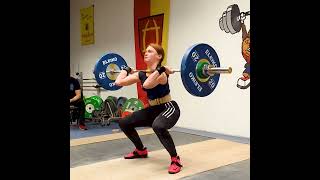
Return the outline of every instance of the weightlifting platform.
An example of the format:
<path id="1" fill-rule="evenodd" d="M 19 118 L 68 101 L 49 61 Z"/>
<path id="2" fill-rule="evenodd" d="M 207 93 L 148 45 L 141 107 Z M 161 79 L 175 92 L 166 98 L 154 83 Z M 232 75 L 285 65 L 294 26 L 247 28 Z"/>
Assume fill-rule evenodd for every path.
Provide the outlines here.
<path id="1" fill-rule="evenodd" d="M 91 179 L 89 180 L 110 179 L 191 179 L 213 179 L 235 180 L 245 180 L 250 179 L 250 145 L 247 143 L 243 143 L 225 139 L 194 134 L 181 131 L 179 128 L 174 128 L 169 131 L 175 143 L 178 153 L 181 157 L 183 167 L 181 172 L 177 174 L 168 174 L 167 169 L 170 162 L 170 157 L 151 128 L 143 128 L 137 129 L 142 141 L 149 151 L 149 157 L 145 159 L 135 159 L 129 160 L 123 159 L 123 155 L 132 151 L 134 147 L 130 140 L 123 134 L 116 123 L 113 123 L 109 126 L 103 127 L 93 124 L 88 124 L 89 131 L 81 131 L 76 128 L 70 128 L 70 179 L 74 180 Z"/>

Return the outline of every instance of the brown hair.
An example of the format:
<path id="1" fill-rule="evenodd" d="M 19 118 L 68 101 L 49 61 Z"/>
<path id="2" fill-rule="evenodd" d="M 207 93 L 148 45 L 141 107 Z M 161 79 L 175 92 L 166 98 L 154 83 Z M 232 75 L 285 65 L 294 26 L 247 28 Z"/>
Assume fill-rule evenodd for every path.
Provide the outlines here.
<path id="1" fill-rule="evenodd" d="M 161 64 L 163 60 L 165 55 L 164 50 L 161 45 L 153 43 L 150 43 L 149 46 L 153 47 L 156 51 L 158 54 L 162 56 L 158 65 L 162 65 Z"/>

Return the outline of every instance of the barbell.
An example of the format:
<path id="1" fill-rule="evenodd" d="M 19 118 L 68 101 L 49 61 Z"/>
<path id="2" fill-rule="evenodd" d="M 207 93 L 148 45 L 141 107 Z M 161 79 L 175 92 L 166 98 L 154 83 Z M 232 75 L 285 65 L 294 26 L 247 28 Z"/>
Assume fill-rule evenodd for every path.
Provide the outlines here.
<path id="1" fill-rule="evenodd" d="M 222 16 L 219 20 L 219 25 L 221 30 L 226 32 L 227 33 L 231 32 L 229 33 L 233 34 L 238 33 L 241 29 L 241 25 L 246 18 L 246 16 L 248 16 L 250 15 L 250 11 L 244 12 L 240 12 L 239 6 L 237 4 L 233 4 L 233 5 L 228 6 L 226 11 L 223 12 Z"/>
<path id="2" fill-rule="evenodd" d="M 218 84 L 219 79 L 221 73 L 232 73 L 232 67 L 224 68 L 220 67 L 220 62 L 218 56 L 216 52 L 210 45 L 204 43 L 200 43 L 192 46 L 186 51 L 182 59 L 180 69 L 174 69 L 173 72 L 180 72 L 181 78 L 184 86 L 187 91 L 191 94 L 195 96 L 202 97 L 206 96 L 212 93 L 215 89 Z M 128 66 L 126 62 L 123 57 L 118 54 L 114 53 L 110 53 L 103 55 L 96 63 L 93 72 L 95 76 L 97 83 L 107 90 L 114 91 L 120 89 L 122 86 L 115 85 L 115 81 L 117 77 L 121 70 Z M 144 72 L 153 72 L 148 70 L 132 70 L 135 72 L 143 71 Z"/>
<path id="3" fill-rule="evenodd" d="M 230 73 L 232 72 L 232 68 L 231 67 L 227 68 L 215 67 L 213 65 L 209 65 L 205 64 L 203 68 L 203 73 L 211 74 L 218 73 Z M 152 73 L 156 70 L 140 70 L 132 69 L 132 70 L 133 73 L 137 72 L 141 72 Z M 114 70 L 110 69 L 112 70 L 107 70 L 106 73 L 110 73 L 111 74 L 115 73 L 119 73 L 122 71 L 120 70 Z M 173 72 L 181 72 L 181 70 L 177 69 L 172 69 Z"/>
<path id="4" fill-rule="evenodd" d="M 92 86 L 88 85 L 84 85 L 80 87 L 87 87 L 100 88 L 102 86 L 98 85 L 90 85 Z"/>

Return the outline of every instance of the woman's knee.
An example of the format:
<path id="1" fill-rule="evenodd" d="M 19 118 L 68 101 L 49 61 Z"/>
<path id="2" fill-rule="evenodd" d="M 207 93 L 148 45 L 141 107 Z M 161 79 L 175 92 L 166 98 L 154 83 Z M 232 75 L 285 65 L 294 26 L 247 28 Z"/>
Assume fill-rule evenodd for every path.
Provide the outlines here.
<path id="1" fill-rule="evenodd" d="M 127 117 L 125 117 L 119 120 L 119 127 L 122 129 L 129 128 L 134 126 L 133 121 L 128 115 Z"/>
<path id="2" fill-rule="evenodd" d="M 158 123 L 153 123 L 152 126 L 153 130 L 157 133 L 160 133 L 166 131 L 167 129 Z"/>
<path id="3" fill-rule="evenodd" d="M 129 126 L 128 125 L 127 119 L 122 119 L 120 120 L 119 121 L 119 127 L 122 129 L 124 129 Z"/>

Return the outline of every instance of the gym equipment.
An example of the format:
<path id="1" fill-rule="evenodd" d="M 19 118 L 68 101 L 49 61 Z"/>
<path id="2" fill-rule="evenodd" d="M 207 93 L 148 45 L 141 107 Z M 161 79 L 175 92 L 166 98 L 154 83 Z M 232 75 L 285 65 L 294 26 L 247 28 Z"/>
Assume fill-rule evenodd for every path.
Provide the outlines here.
<path id="1" fill-rule="evenodd" d="M 92 96 L 88 98 L 84 98 L 85 108 L 85 118 L 92 118 L 92 114 L 94 110 L 98 110 L 102 108 L 101 107 L 103 100 L 102 101 L 101 97 L 97 96 Z"/>
<path id="2" fill-rule="evenodd" d="M 96 62 L 93 73 L 94 73 L 96 81 L 100 85 L 105 89 L 110 90 L 117 90 L 121 88 L 120 86 L 116 86 L 114 82 L 117 76 L 115 73 L 110 73 L 106 71 L 115 70 L 121 70 L 125 67 L 127 67 L 126 61 L 119 55 L 114 53 L 108 53 L 110 54 L 105 54 L 100 60 Z"/>
<path id="3" fill-rule="evenodd" d="M 218 83 L 220 77 L 220 73 L 213 73 L 210 71 L 205 71 L 210 67 L 220 67 L 220 62 L 217 54 L 214 49 L 210 46 L 203 44 L 196 44 L 188 49 L 184 56 L 182 60 L 181 67 L 181 78 L 184 86 L 189 93 L 195 96 L 203 97 L 208 95 L 212 93 L 216 87 Z M 230 71 L 231 73 L 231 69 L 227 69 Z"/>
<path id="4" fill-rule="evenodd" d="M 118 112 L 117 112 L 119 117 L 123 116 L 122 115 L 122 111 L 123 113 L 122 108 L 123 106 L 127 100 L 127 98 L 125 97 L 119 97 L 117 101 L 117 106 Z"/>
<path id="5" fill-rule="evenodd" d="M 208 44 L 200 43 L 192 46 L 186 51 L 182 59 L 180 70 L 178 69 L 173 69 L 174 72 L 181 72 L 181 78 L 184 86 L 191 95 L 202 97 L 207 96 L 213 92 L 218 84 L 220 74 L 225 73 L 232 73 L 232 67 L 226 68 L 221 68 L 219 59 L 217 54 L 215 50 Z M 105 54 L 101 59 L 97 61 L 93 72 L 95 76 L 97 83 L 106 89 L 111 91 L 120 89 L 121 87 L 115 85 L 115 80 L 117 76 L 123 68 L 127 67 L 127 63 L 120 55 L 113 53 Z M 133 70 L 133 72 L 143 71 L 146 72 L 152 72 L 145 70 Z"/>
<path id="6" fill-rule="evenodd" d="M 134 112 L 140 110 L 144 108 L 144 105 L 142 101 L 136 98 L 131 98 L 127 100 L 126 100 L 122 108 L 122 112 L 121 116 L 117 117 L 112 117 L 108 118 L 107 122 L 108 126 L 111 122 L 117 122 L 121 121 L 122 118 L 130 115 Z"/>
<path id="7" fill-rule="evenodd" d="M 228 33 L 230 32 L 232 34 L 238 33 L 241 29 L 241 25 L 244 21 L 247 18 L 245 17 L 250 15 L 250 11 L 244 12 L 240 12 L 239 6 L 237 4 L 233 4 L 229 6 L 228 6 L 226 11 L 223 12 L 222 16 L 219 20 L 219 23 L 220 29 Z"/>
<path id="8" fill-rule="evenodd" d="M 116 117 L 117 115 L 117 106 L 114 102 L 113 100 L 107 98 L 104 102 L 104 113 L 109 117 Z"/>
<path id="9" fill-rule="evenodd" d="M 134 112 L 139 110 L 144 109 L 144 105 L 142 101 L 136 98 L 131 98 L 127 100 L 126 101 L 124 104 L 122 108 L 122 112 L 129 111 Z"/>
<path id="10" fill-rule="evenodd" d="M 113 101 L 113 103 L 117 105 L 118 98 L 114 96 L 108 96 L 107 99 L 109 99 Z"/>
<path id="11" fill-rule="evenodd" d="M 80 115 L 79 108 L 73 105 L 70 105 L 70 111 L 69 109 L 70 113 L 70 117 L 69 115 L 70 121 L 70 125 L 74 124 L 73 123 L 78 121 Z"/>
<path id="12" fill-rule="evenodd" d="M 98 110 L 94 110 L 92 114 L 93 114 L 92 117 L 93 120 L 100 123 L 101 126 L 110 125 L 110 122 L 107 120 L 110 118 L 117 117 L 117 107 L 112 98 L 106 98 L 106 100 L 102 103 L 101 107 L 102 108 Z M 110 97 L 112 97 L 111 95 Z"/>

